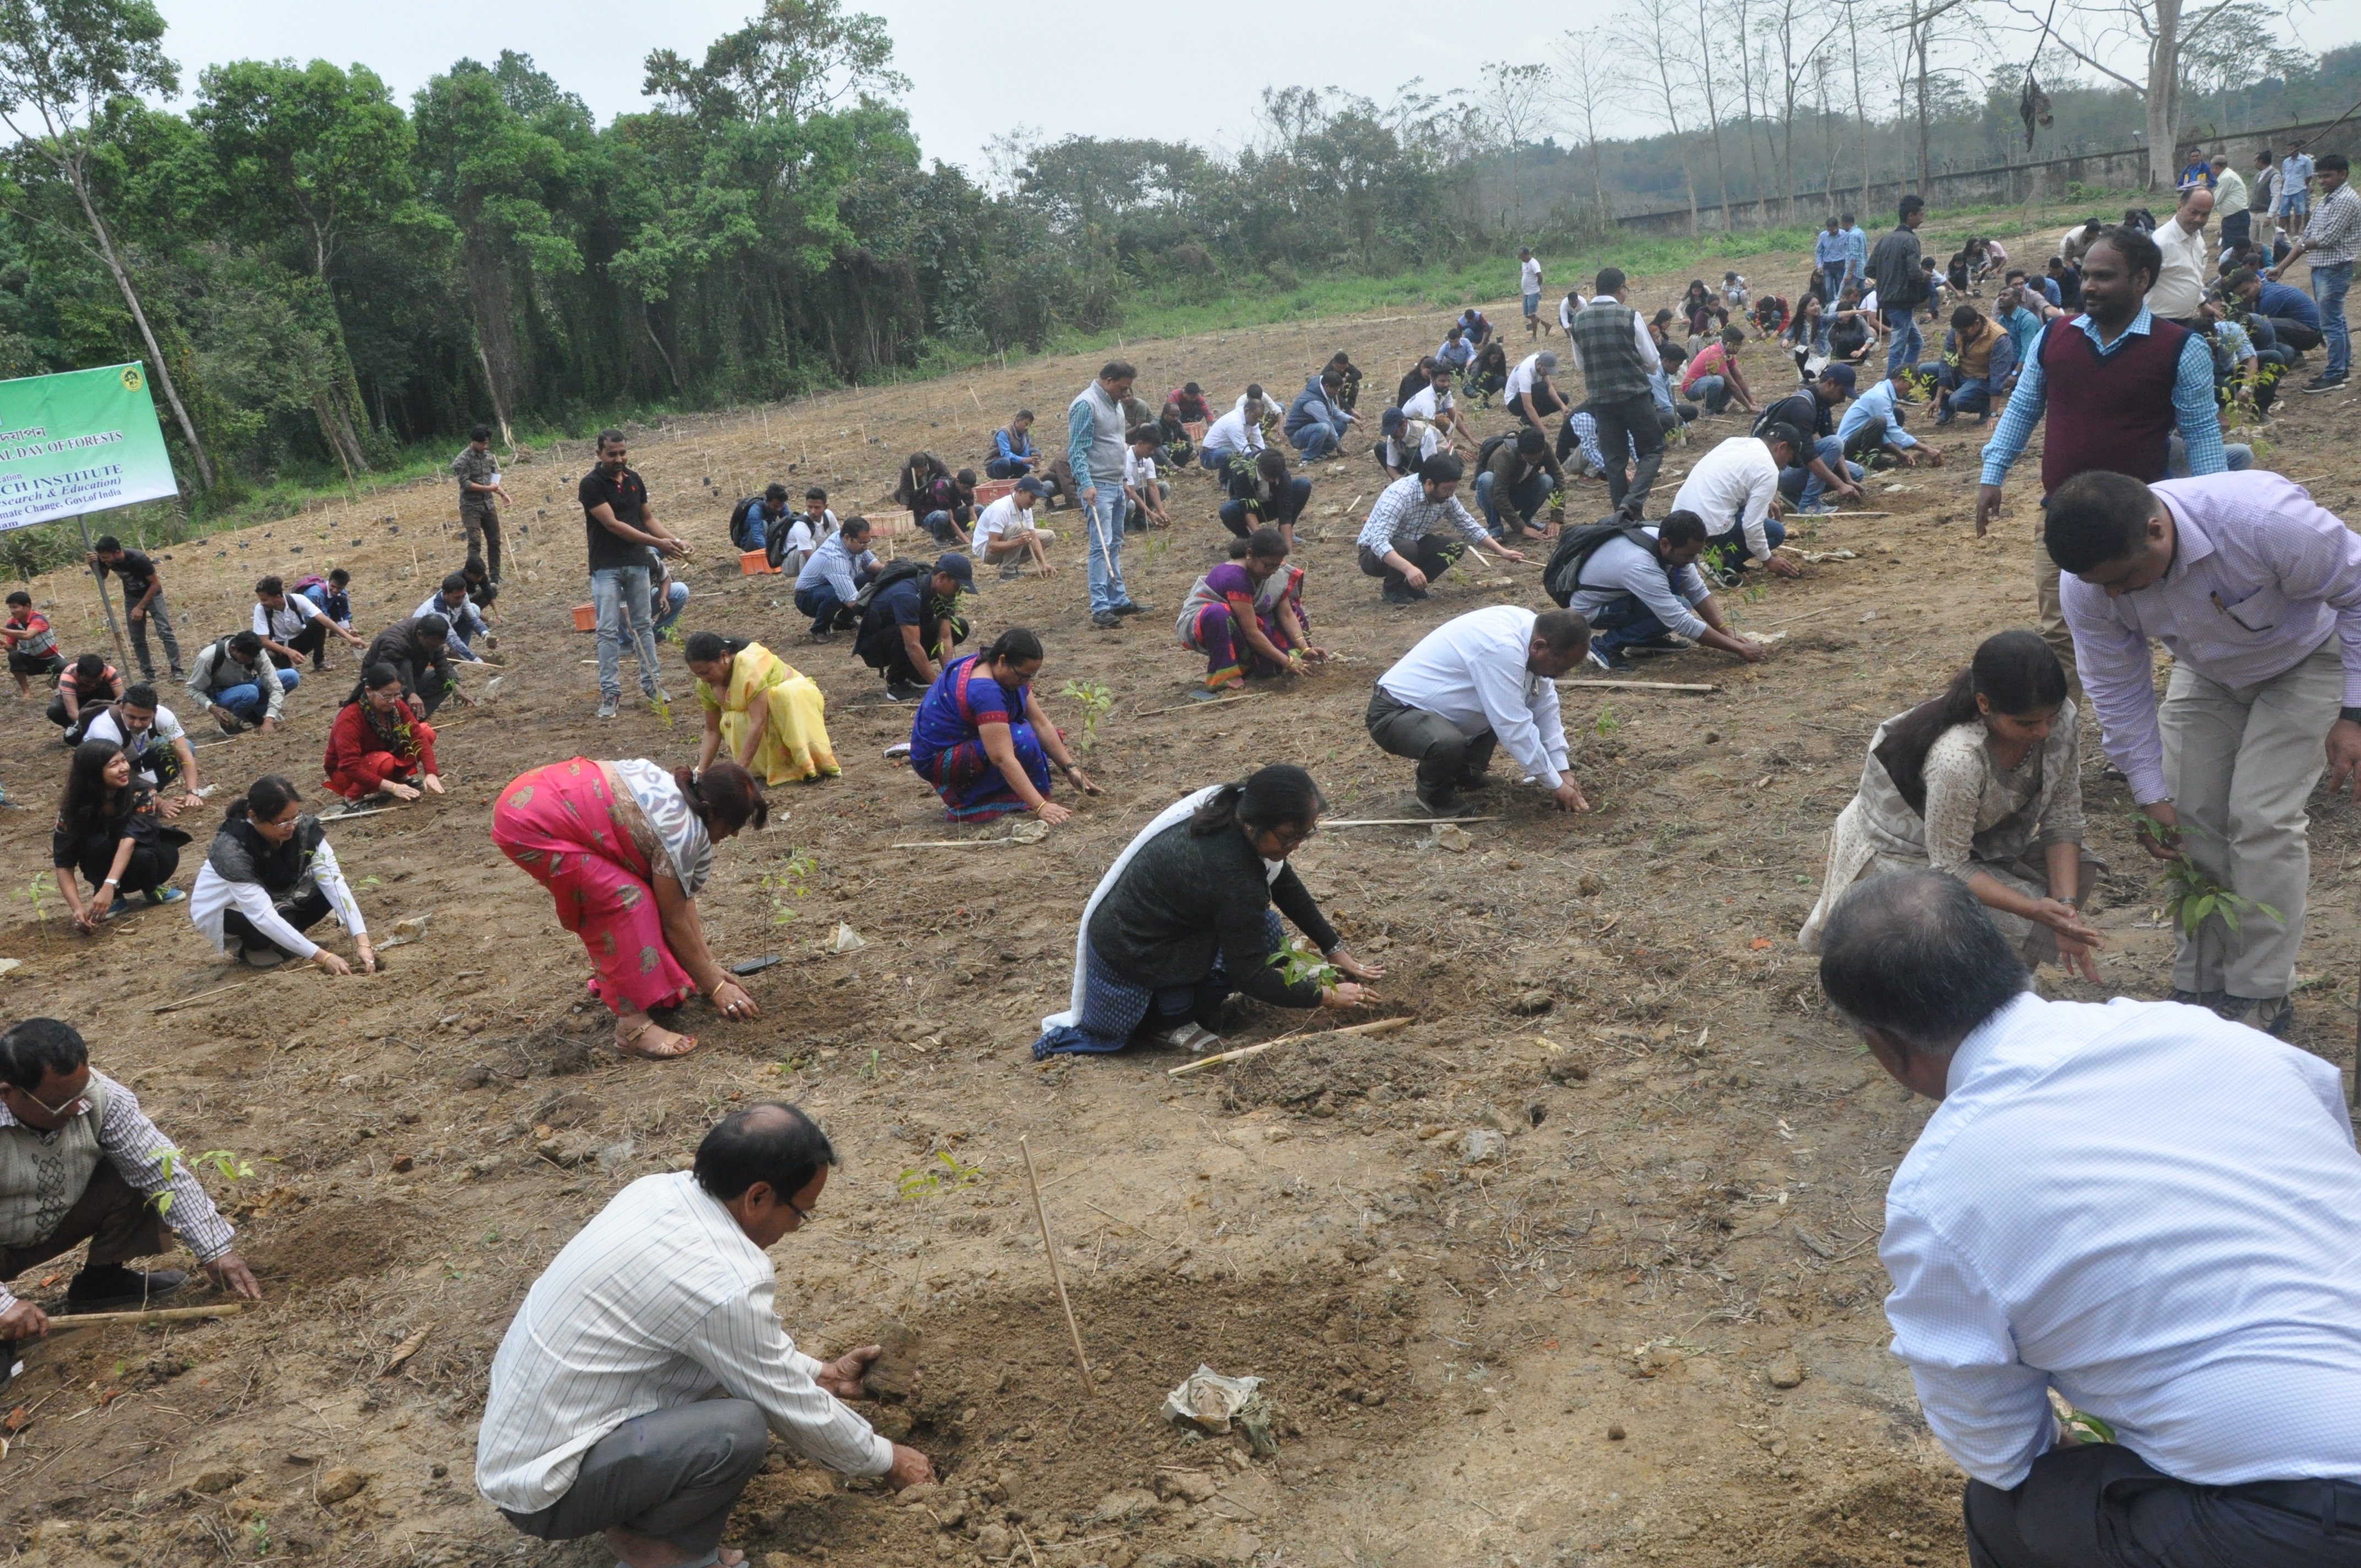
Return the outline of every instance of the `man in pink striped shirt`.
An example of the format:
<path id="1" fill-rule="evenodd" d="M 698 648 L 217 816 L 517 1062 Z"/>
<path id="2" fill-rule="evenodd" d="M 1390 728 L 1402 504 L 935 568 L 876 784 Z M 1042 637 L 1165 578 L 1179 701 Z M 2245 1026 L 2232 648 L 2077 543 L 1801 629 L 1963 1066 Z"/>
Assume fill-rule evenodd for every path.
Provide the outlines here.
<path id="1" fill-rule="evenodd" d="M 2324 767 L 2361 802 L 2361 537 L 2281 475 L 2252 469 L 2147 485 L 2120 474 L 2088 470 L 2061 484 L 2048 501 L 2044 543 L 2067 578 L 2060 592 L 2082 679 L 2103 727 L 2104 751 L 2127 777 L 2135 801 L 2157 826 L 2147 848 L 2160 860 L 2183 855 L 2241 897 L 2276 909 L 2279 918 L 2250 911 L 2234 931 L 2217 914 L 2178 939 L 2173 995 L 2283 1036 L 2292 1017 L 2289 996 L 2302 931 L 2309 868 L 2304 803 Z M 2176 661 L 2162 704 L 2156 699 L 2148 640 L 2161 640 Z"/>

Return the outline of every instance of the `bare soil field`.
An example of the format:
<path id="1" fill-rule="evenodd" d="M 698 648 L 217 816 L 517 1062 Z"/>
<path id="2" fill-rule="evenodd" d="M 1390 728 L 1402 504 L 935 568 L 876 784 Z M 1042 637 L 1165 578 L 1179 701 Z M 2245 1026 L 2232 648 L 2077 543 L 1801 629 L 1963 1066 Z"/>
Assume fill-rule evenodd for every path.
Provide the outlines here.
<path id="1" fill-rule="evenodd" d="M 1361 725 L 1370 681 L 1432 626 L 1481 604 L 1542 602 L 1537 573 L 1469 564 L 1416 609 L 1389 609 L 1354 564 L 1353 535 L 1382 478 L 1359 437 L 1316 480 L 1301 550 L 1315 635 L 1342 663 L 1218 707 L 1183 704 L 1202 667 L 1170 630 L 1189 582 L 1224 554 L 1210 476 L 1180 476 L 1173 528 L 1127 544 L 1131 591 L 1155 609 L 1112 632 L 1090 626 L 1077 534 L 1064 532 L 1055 578 L 981 582 L 977 639 L 1022 622 L 1046 638 L 1045 706 L 1078 730 L 1069 680 L 1115 694 L 1086 762 L 1107 793 L 1034 845 L 896 848 L 954 838 L 930 789 L 881 756 L 909 725 L 842 638 L 815 648 L 781 578 L 741 576 L 724 529 L 729 501 L 775 477 L 873 515 L 912 447 L 979 465 L 992 428 L 1020 404 L 1058 418 L 1096 365 L 1069 358 L 633 431 L 658 514 L 698 544 L 684 626 L 758 637 L 825 688 L 842 779 L 774 792 L 773 827 L 722 846 L 702 910 L 724 962 L 785 955 L 750 982 L 763 1016 L 735 1025 L 692 1003 L 697 1054 L 669 1065 L 620 1060 L 547 897 L 489 844 L 489 801 L 518 772 L 572 755 L 694 760 L 697 720 L 685 669 L 665 670 L 674 709 L 593 718 L 576 444 L 519 462 L 499 694 L 441 727 L 449 796 L 329 828 L 379 938 L 412 916 L 434 919 L 373 978 L 242 970 L 217 960 L 177 909 L 141 911 L 83 938 L 32 893 L 64 757 L 36 704 L 0 700 L 1 847 L 12 892 L 0 929 L 7 1016 L 65 1016 L 183 1147 L 236 1149 L 260 1174 L 215 1188 L 269 1297 L 243 1317 L 68 1332 L 27 1348 L 0 1466 L 0 1543 L 21 1563 L 605 1564 L 603 1554 L 519 1538 L 472 1490 L 473 1438 L 492 1351 L 547 1257 L 625 1182 L 680 1165 L 718 1114 L 768 1097 L 805 1105 L 846 1156 L 818 1222 L 780 1245 L 782 1315 L 801 1346 L 829 1355 L 899 1318 L 924 1334 L 917 1387 L 872 1418 L 934 1455 L 945 1486 L 917 1504 L 774 1453 L 728 1537 L 758 1564 L 1300 1565 L 1886 1565 L 1962 1562 L 1956 1471 L 1929 1439 L 1880 1314 L 1882 1192 L 1925 1116 L 1829 1017 L 1795 938 L 1875 724 L 1937 691 L 1984 635 L 2032 618 L 2032 462 L 1990 539 L 1972 532 L 1976 423 L 1929 432 L 1948 467 L 1872 477 L 1865 515 L 1798 520 L 1806 549 L 1852 552 L 1733 601 L 1746 630 L 1785 634 L 1761 667 L 1697 651 L 1653 661 L 1636 679 L 1712 684 L 1709 695 L 1568 687 L 1565 717 L 1594 815 L 1567 817 L 1507 779 L 1456 851 L 1408 827 L 1323 832 L 1297 862 L 1409 1027 L 1375 1038 L 1290 1041 L 1247 1063 L 1175 1080 L 1158 1052 L 1036 1065 L 1027 1047 L 1066 992 L 1080 905 L 1115 852 L 1179 793 L 1279 760 L 1311 768 L 1343 817 L 1408 816 L 1410 768 L 1374 749 Z M 450 488 L 428 483 L 171 550 L 163 571 L 185 652 L 245 623 L 255 577 L 348 566 L 364 630 L 407 612 L 459 558 Z M 1192 378 L 1224 403 L 1248 380 L 1288 390 L 1339 347 L 1367 369 L 1370 412 L 1451 313 L 1433 312 L 1127 345 L 1148 398 Z M 2334 1060 L 2351 1056 L 2355 812 L 2322 798 L 2296 1040 Z M 2084 741 L 2109 992 L 2163 993 L 2170 943 L 2091 729 Z M 200 762 L 226 793 L 278 770 L 310 792 L 354 651 L 337 645 L 336 668 L 291 696 L 285 731 L 207 745 Z M 2356 501 L 2350 395 L 2286 398 L 2265 456 L 2335 509 Z M 1169 1426 L 1159 1403 L 1198 1365 L 1265 1379 L 1276 1453 Z M 1026 1190 L 1019 1136 L 1036 1159 L 1094 1380 L 1076 1373 Z M 39 583 L 72 651 L 104 642 L 86 581 Z M 1336 1025 L 1236 1004 L 1229 1045 Z M 1708 419 L 1671 455 L 1656 510 L 1705 448 L 1745 424 Z M 1751 258 L 1756 289 L 1797 293 L 1807 257 Z M 1785 357 L 1753 342 L 1741 361 L 1760 389 L 1784 390 Z M 12 1283 L 38 1298 L 60 1293 L 71 1259 Z M 1505 1156 L 1469 1164 L 1466 1133 L 1505 1133 Z M 1669 304 L 1686 278 L 1655 277 L 1632 300 Z M 1568 516 L 1606 510 L 1591 481 Z"/>

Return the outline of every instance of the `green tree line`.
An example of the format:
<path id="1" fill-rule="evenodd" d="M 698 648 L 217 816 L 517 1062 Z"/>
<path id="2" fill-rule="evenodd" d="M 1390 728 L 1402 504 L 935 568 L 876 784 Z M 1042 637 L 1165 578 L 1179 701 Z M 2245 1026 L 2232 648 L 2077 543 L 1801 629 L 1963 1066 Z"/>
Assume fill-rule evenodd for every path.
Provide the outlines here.
<path id="1" fill-rule="evenodd" d="M 920 156 L 884 21 L 830 0 L 775 0 L 696 59 L 660 49 L 644 60 L 645 108 L 605 124 L 524 54 L 457 61 L 402 103 L 366 64 L 243 60 L 205 68 L 186 95 L 152 0 L 0 0 L 0 115 L 16 138 L 0 158 L 0 375 L 17 376 L 133 358 L 145 360 L 192 510 L 212 514 L 275 483 L 360 483 L 486 420 L 514 429 L 576 428 L 625 410 L 725 405 L 889 377 L 1119 325 L 1127 302 L 1214 300 L 1342 273 L 1388 276 L 1489 254 L 1522 236 L 1564 248 L 1609 235 L 1608 209 L 1680 185 L 1673 137 L 1609 142 L 1617 200 L 1604 200 L 1586 148 L 1563 148 L 1477 93 L 1404 89 L 1389 103 L 1301 86 L 1266 90 L 1257 136 L 1232 156 L 1180 142 L 1073 137 L 1038 146 L 1006 137 L 991 183 Z M 1891 123 L 1827 112 L 1801 126 L 1803 188 L 1849 168 Z M 2236 103 L 2248 115 L 2332 97 L 2360 75 L 2349 49 Z M 1991 145 L 2001 104 L 1945 103 L 1945 146 Z M 2059 92 L 2060 138 L 2107 114 L 2106 94 Z M 1534 88 L 1529 68 L 1504 69 L 1499 82 Z"/>

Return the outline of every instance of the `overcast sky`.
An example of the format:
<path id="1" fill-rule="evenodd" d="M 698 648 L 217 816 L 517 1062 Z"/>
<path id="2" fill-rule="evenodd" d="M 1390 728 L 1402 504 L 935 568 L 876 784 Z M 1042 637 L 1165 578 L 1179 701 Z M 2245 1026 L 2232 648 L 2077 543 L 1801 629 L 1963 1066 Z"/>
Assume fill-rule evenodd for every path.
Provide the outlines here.
<path id="1" fill-rule="evenodd" d="M 1235 13 L 1250 29 L 1213 24 L 1223 8 L 1087 6 L 1080 12 L 1021 13 L 972 0 L 847 0 L 887 19 L 899 68 L 913 82 L 906 100 L 923 153 L 983 172 L 985 142 L 1021 124 L 1054 138 L 1070 133 L 1181 139 L 1227 150 L 1249 135 L 1258 93 L 1265 85 L 1338 86 L 1384 100 L 1413 75 L 1435 88 L 1476 86 L 1486 60 L 1546 60 L 1560 28 L 1584 29 L 1619 12 L 1596 2 L 1554 12 L 1512 0 L 1466 0 L 1442 7 L 1424 0 L 1370 0 Z M 242 58 L 318 58 L 372 66 L 404 101 L 431 76 L 466 55 L 489 61 L 504 48 L 527 53 L 605 121 L 648 105 L 640 93 L 645 54 L 667 47 L 698 60 L 710 40 L 741 25 L 758 0 L 668 0 L 663 5 L 602 0 L 410 0 L 390 5 L 295 0 L 159 0 L 170 26 L 164 47 L 181 64 L 189 93 L 203 65 Z M 2302 14 L 2303 44 L 2316 51 L 2361 38 L 2361 0 L 2318 0 Z M 1642 134 L 1651 127 L 1634 122 L 1618 133 Z"/>

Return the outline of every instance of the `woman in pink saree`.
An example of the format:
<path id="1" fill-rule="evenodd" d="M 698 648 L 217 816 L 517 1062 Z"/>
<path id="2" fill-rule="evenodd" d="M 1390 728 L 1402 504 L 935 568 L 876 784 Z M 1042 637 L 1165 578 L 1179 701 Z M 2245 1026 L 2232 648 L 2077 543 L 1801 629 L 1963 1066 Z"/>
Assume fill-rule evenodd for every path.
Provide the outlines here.
<path id="1" fill-rule="evenodd" d="M 590 988 L 617 1015 L 615 1044 L 625 1054 L 661 1059 L 684 1056 L 696 1047 L 696 1036 L 664 1030 L 648 1015 L 702 992 L 728 1019 L 752 1019 L 759 1011 L 751 996 L 709 955 L 694 900 L 709 875 L 715 842 L 767 821 L 767 803 L 749 773 L 734 762 L 719 762 L 698 774 L 642 760 L 603 762 L 578 757 L 522 773 L 501 790 L 494 806 L 492 838 L 501 851 L 551 892 L 561 926 L 581 938 L 597 972 Z"/>

